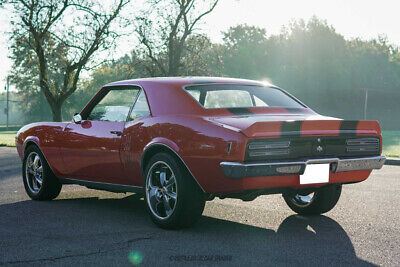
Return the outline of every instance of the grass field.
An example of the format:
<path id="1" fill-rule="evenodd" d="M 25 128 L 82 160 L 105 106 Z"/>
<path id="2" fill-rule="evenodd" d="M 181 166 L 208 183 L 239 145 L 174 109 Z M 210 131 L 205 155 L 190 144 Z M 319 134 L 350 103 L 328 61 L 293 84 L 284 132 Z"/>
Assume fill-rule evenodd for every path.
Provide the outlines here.
<path id="1" fill-rule="evenodd" d="M 15 146 L 15 134 L 18 132 L 16 131 L 1 131 L 0 134 L 0 146 Z"/>
<path id="2" fill-rule="evenodd" d="M 387 156 L 398 157 L 400 157 L 400 131 L 383 131 L 383 154 Z"/>
<path id="3" fill-rule="evenodd" d="M 400 131 L 384 131 L 383 134 L 383 154 L 387 156 L 396 157 L 400 157 Z M 0 146 L 15 146 L 15 141 L 14 136 L 15 138 L 16 131 L 0 131 Z"/>

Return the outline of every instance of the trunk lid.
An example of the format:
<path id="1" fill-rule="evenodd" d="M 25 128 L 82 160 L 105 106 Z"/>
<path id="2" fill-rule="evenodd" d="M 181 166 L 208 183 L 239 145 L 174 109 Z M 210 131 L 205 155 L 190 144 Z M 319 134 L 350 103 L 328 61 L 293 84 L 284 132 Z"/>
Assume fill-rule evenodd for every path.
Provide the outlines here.
<path id="1" fill-rule="evenodd" d="M 228 127 L 234 127 L 249 138 L 246 146 L 245 161 L 283 160 L 301 159 L 308 158 L 347 157 L 379 155 L 381 150 L 381 132 L 378 122 L 374 121 L 362 121 L 342 120 L 334 118 L 317 115 L 295 114 L 287 114 L 283 115 L 259 115 L 228 117 L 222 117 L 212 118 L 215 122 Z"/>
<path id="2" fill-rule="evenodd" d="M 380 127 L 377 121 L 364 121 L 342 120 L 335 118 L 318 115 L 300 114 L 287 114 L 277 115 L 258 115 L 230 117 L 216 117 L 209 119 L 221 124 L 236 128 L 250 138 L 280 138 L 293 136 L 297 137 L 318 136 L 335 136 L 344 135 L 348 136 L 365 135 L 377 136 L 381 134 Z"/>

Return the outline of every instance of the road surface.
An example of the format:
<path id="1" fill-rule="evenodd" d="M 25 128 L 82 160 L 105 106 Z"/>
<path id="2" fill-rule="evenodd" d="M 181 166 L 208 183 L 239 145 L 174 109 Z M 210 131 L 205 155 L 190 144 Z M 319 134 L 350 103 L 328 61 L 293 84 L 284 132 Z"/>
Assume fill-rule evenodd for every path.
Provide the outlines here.
<path id="1" fill-rule="evenodd" d="M 57 199 L 48 202 L 32 201 L 25 195 L 20 172 L 21 164 L 14 148 L 0 148 L 0 265 L 45 265 L 128 266 L 139 263 L 146 265 L 246 265 L 377 265 L 400 266 L 400 166 L 385 166 L 381 171 L 374 171 L 370 178 L 362 183 L 344 186 L 342 195 L 336 207 L 325 215 L 307 218 L 295 215 L 286 205 L 280 195 L 262 196 L 251 202 L 229 199 L 208 202 L 202 218 L 193 228 L 177 231 L 162 230 L 153 225 L 145 211 L 143 199 L 133 194 L 118 194 L 93 190 L 77 186 L 65 186 Z"/>

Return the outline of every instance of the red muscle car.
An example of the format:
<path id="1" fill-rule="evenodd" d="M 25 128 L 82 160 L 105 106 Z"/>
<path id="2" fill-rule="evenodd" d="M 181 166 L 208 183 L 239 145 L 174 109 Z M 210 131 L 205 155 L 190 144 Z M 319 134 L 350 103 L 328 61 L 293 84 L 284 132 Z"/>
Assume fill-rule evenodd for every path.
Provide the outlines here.
<path id="1" fill-rule="evenodd" d="M 180 77 L 176 78 L 152 78 L 116 82 L 105 85 L 71 122 L 48 122 L 34 123 L 23 127 L 16 136 L 16 145 L 23 164 L 23 181 L 27 193 L 33 200 L 49 200 L 57 197 L 63 184 L 79 184 L 89 188 L 119 192 L 130 192 L 143 193 L 146 205 L 152 220 L 159 226 L 165 228 L 177 228 L 191 225 L 201 216 L 206 201 L 215 198 L 238 198 L 248 202 L 264 194 L 282 194 L 289 207 L 297 213 L 308 215 L 324 213 L 332 209 L 340 197 L 342 185 L 359 182 L 367 179 L 373 169 L 381 169 L 386 158 L 381 155 L 382 141 L 380 126 L 377 121 L 349 121 L 319 115 L 285 91 L 275 86 L 259 82 L 241 79 Z"/>

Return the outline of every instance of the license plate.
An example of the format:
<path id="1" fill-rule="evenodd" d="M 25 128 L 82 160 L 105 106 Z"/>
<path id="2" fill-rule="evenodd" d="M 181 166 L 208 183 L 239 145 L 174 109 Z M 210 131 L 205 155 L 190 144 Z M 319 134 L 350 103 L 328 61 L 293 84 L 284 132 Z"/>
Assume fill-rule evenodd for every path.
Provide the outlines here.
<path id="1" fill-rule="evenodd" d="M 329 174 L 330 164 L 308 164 L 310 165 L 306 165 L 305 171 L 303 175 L 300 175 L 300 184 L 309 184 L 324 183 L 328 183 L 329 181 Z"/>

